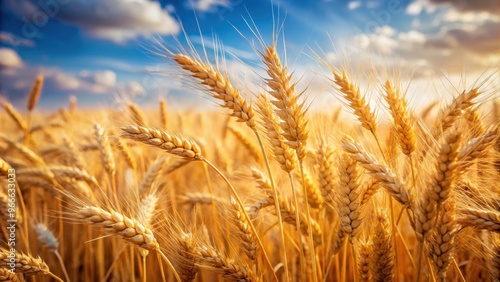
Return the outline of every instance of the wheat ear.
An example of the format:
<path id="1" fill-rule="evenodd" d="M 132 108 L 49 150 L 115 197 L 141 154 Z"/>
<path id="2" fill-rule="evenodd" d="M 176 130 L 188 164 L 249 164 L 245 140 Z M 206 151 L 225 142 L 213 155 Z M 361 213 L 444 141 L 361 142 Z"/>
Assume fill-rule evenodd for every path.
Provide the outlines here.
<path id="1" fill-rule="evenodd" d="M 131 117 L 134 123 L 140 126 L 146 126 L 146 124 L 144 116 L 140 110 L 135 104 L 131 103 L 130 102 L 127 106 L 131 114 Z"/>
<path id="2" fill-rule="evenodd" d="M 250 141 L 250 139 L 240 130 L 234 127 L 230 126 L 228 129 L 241 143 L 247 150 L 254 159 L 255 161 L 260 162 L 261 158 L 261 153 L 258 147 L 256 147 L 254 143 Z"/>
<path id="3" fill-rule="evenodd" d="M 390 224 L 388 218 L 384 215 L 388 212 L 379 210 L 376 217 L 376 222 L 372 242 L 372 251 L 373 251 L 371 259 L 372 277 L 373 281 L 387 282 L 392 281 L 394 274 L 394 249 Z"/>
<path id="4" fill-rule="evenodd" d="M 358 271 L 359 281 L 370 281 L 371 279 L 370 262 L 371 255 L 373 252 L 372 245 L 370 241 L 361 241 L 358 246 Z"/>
<path id="5" fill-rule="evenodd" d="M 194 141 L 181 137 L 176 136 L 163 131 L 146 127 L 131 125 L 122 128 L 122 137 L 129 138 L 152 146 L 157 147 L 170 153 L 176 155 L 190 159 L 197 160 L 201 160 L 201 151 L 199 146 Z"/>
<path id="6" fill-rule="evenodd" d="M 464 227 L 471 227 L 479 229 L 483 229 L 495 232 L 500 232 L 500 213 L 495 211 L 480 210 L 476 209 L 466 208 L 461 208 L 457 210 L 458 217 L 456 221 Z"/>
<path id="7" fill-rule="evenodd" d="M 259 112 L 262 118 L 262 124 L 264 128 L 267 135 L 268 140 L 272 148 L 275 159 L 280 165 L 283 170 L 287 172 L 291 172 L 295 168 L 296 164 L 296 159 L 295 155 L 293 151 L 286 143 L 286 139 L 282 135 L 281 129 L 278 118 L 273 111 L 272 105 L 269 99 L 264 95 L 259 95 L 257 104 L 259 109 Z"/>
<path id="8" fill-rule="evenodd" d="M 168 126 L 168 117 L 167 104 L 165 100 L 164 99 L 160 99 L 159 103 L 160 107 L 160 118 L 162 129 L 166 130 Z"/>
<path id="9" fill-rule="evenodd" d="M 454 199 L 449 199 L 441 205 L 440 216 L 436 222 L 436 225 L 428 239 L 429 244 L 428 251 L 440 281 L 446 281 L 446 273 L 450 264 L 454 258 L 455 246 L 455 238 L 460 226 L 456 223 L 455 216 L 455 206 Z"/>
<path id="10" fill-rule="evenodd" d="M 118 149 L 119 149 L 128 166 L 134 171 L 138 170 L 137 169 L 137 162 L 128 145 L 122 139 L 118 138 L 116 140 Z"/>
<path id="11" fill-rule="evenodd" d="M 361 94 L 358 86 L 355 85 L 346 74 L 345 70 L 342 70 L 341 73 L 334 70 L 331 70 L 334 76 L 334 80 L 335 84 L 340 87 L 340 92 L 344 94 L 344 99 L 346 99 L 354 113 L 363 127 L 373 133 L 377 132 L 377 124 L 375 114 L 371 110 L 369 105 Z"/>
<path id="12" fill-rule="evenodd" d="M 242 246 L 243 250 L 249 259 L 255 261 L 256 259 L 256 255 L 258 250 L 258 246 L 251 229 L 250 228 L 251 223 L 247 221 L 246 217 L 243 214 L 242 208 L 240 206 L 233 197 L 231 200 L 231 208 L 233 221 L 235 225 L 238 229 L 238 234 L 241 240 L 240 242 Z"/>
<path id="13" fill-rule="evenodd" d="M 343 139 L 343 147 L 346 152 L 350 154 L 352 158 L 356 160 L 373 178 L 376 181 L 380 183 L 390 195 L 403 205 L 410 208 L 413 204 L 413 195 L 409 189 L 401 182 L 389 168 L 379 163 L 371 154 L 367 153 L 361 145 L 350 138 L 349 136 Z"/>
<path id="14" fill-rule="evenodd" d="M 154 161 L 152 165 L 149 167 L 140 184 L 138 189 L 139 195 L 143 195 L 152 188 L 154 183 L 157 179 L 160 174 L 161 174 L 163 167 L 165 163 L 166 157 L 163 156 Z"/>
<path id="15" fill-rule="evenodd" d="M 177 252 L 181 258 L 178 268 L 179 268 L 179 275 L 183 282 L 190 282 L 194 280 L 199 270 L 196 264 L 196 244 L 195 239 L 191 233 L 186 233 L 182 232 L 180 238 L 177 238 L 178 248 Z"/>
<path id="16" fill-rule="evenodd" d="M 432 227 L 438 207 L 441 203 L 447 199 L 451 192 L 454 182 L 456 178 L 457 164 L 456 162 L 459 150 L 460 140 L 460 134 L 452 134 L 447 136 L 447 137 L 442 145 L 436 164 L 436 168 L 430 178 L 428 188 L 424 191 L 424 195 L 419 204 L 415 213 L 415 228 L 418 239 L 422 241 L 428 234 Z"/>
<path id="17" fill-rule="evenodd" d="M 339 169 L 339 189 L 337 199 L 338 210 L 343 234 L 348 235 L 352 245 L 354 237 L 360 232 L 361 218 L 361 211 L 359 198 L 360 198 L 359 190 L 358 175 L 356 167 L 356 161 L 347 154 L 345 152 L 341 157 Z"/>
<path id="18" fill-rule="evenodd" d="M 233 111 L 231 115 L 237 118 L 239 122 L 245 122 L 252 130 L 256 131 L 256 125 L 254 119 L 253 120 L 254 114 L 251 104 L 242 97 L 237 89 L 234 89 L 227 76 L 224 76 L 219 70 L 215 70 L 201 61 L 193 59 L 186 55 L 182 54 L 175 54 L 172 59 L 182 68 L 190 72 L 192 77 L 198 79 L 201 84 L 207 86 L 211 95 L 215 98 L 221 100 L 225 104 L 221 105 Z"/>
<path id="19" fill-rule="evenodd" d="M 50 273 L 48 265 L 39 257 L 34 257 L 28 254 L 21 253 L 15 252 L 15 273 L 21 273 L 25 276 L 28 276 L 40 274 L 48 274 Z M 0 247 L 0 268 L 10 268 L 9 265 L 10 260 L 9 255 L 11 254 L 9 250 Z"/>
<path id="20" fill-rule="evenodd" d="M 75 218 L 80 219 L 83 223 L 94 226 L 102 226 L 109 233 L 121 237 L 125 240 L 147 250 L 159 251 L 159 245 L 151 229 L 147 228 L 136 220 L 110 209 L 106 210 L 95 206 L 85 206 L 78 209 L 75 214 Z"/>
<path id="21" fill-rule="evenodd" d="M 477 88 L 474 88 L 469 91 L 463 91 L 459 96 L 455 97 L 451 103 L 442 109 L 436 121 L 433 131 L 433 135 L 435 139 L 439 139 L 455 122 L 465 111 L 474 105 L 474 99 L 478 97 L 480 93 Z"/>
<path id="22" fill-rule="evenodd" d="M 96 142 L 98 145 L 99 152 L 102 164 L 109 176 L 112 177 L 116 174 L 116 165 L 114 159 L 113 153 L 111 147 L 108 136 L 105 132 L 104 128 L 100 124 L 96 123 L 94 126 L 94 135 Z"/>
<path id="23" fill-rule="evenodd" d="M 303 103 L 299 103 L 300 93 L 298 96 L 295 89 L 296 83 L 291 83 L 292 75 L 288 73 L 287 67 L 283 66 L 277 52 L 275 44 L 265 48 L 265 53 L 262 54 L 267 73 L 270 78 L 266 80 L 267 85 L 272 90 L 268 93 L 274 98 L 271 102 L 275 106 L 277 115 L 281 120 L 280 125 L 283 131 L 283 137 L 288 140 L 287 144 L 292 148 L 296 150 L 299 160 L 303 160 L 306 155 L 306 148 L 309 131 L 307 121 L 305 117 L 305 108 Z"/>
<path id="24" fill-rule="evenodd" d="M 338 182 L 337 174 L 335 172 L 333 158 L 334 154 L 334 150 L 328 145 L 323 141 L 320 146 L 317 153 L 318 172 L 318 176 L 319 188 L 322 196 L 325 201 L 332 206 L 334 206 L 335 194 Z"/>
<path id="25" fill-rule="evenodd" d="M 408 156 L 415 151 L 416 145 L 415 129 L 413 127 L 410 121 L 411 114 L 409 112 L 406 100 L 401 96 L 399 87 L 394 88 L 388 80 L 387 80 L 384 86 L 386 94 L 385 98 L 390 110 L 392 116 L 394 121 L 395 129 L 398 139 L 400 145 L 403 153 Z"/>
<path id="26" fill-rule="evenodd" d="M 24 131 L 27 130 L 27 126 L 26 122 L 21 115 L 15 109 L 10 103 L 3 101 L 2 104 L 7 113 L 14 121 L 19 128 L 20 129 Z"/>
<path id="27" fill-rule="evenodd" d="M 247 266 L 237 262 L 234 260 L 227 257 L 218 250 L 211 246 L 206 245 L 202 245 L 197 248 L 198 255 L 197 264 L 201 267 L 206 268 L 217 273 L 219 273 L 230 280 L 242 282 L 255 282 L 262 280 Z"/>

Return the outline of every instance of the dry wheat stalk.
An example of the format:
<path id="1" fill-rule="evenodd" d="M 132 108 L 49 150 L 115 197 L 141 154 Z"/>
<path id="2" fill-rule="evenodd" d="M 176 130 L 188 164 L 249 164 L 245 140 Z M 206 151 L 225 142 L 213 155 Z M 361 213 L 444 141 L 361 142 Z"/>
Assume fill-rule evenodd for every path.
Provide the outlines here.
<path id="1" fill-rule="evenodd" d="M 7 113 L 15 122 L 18 127 L 23 131 L 27 130 L 27 126 L 26 122 L 23 118 L 10 103 L 3 101 L 2 104 Z"/>
<path id="2" fill-rule="evenodd" d="M 139 126 L 129 125 L 129 126 L 122 128 L 122 137 L 129 138 L 164 150 L 169 153 L 190 159 L 199 160 L 202 158 L 200 148 L 194 141 L 181 137 L 176 136 L 160 130 Z"/>
<path id="3" fill-rule="evenodd" d="M 361 212 L 358 176 L 356 165 L 356 161 L 347 154 L 345 152 L 341 158 L 339 168 L 339 189 L 337 197 L 338 212 L 342 229 L 342 233 L 349 236 L 349 240 L 352 245 L 354 237 L 360 232 L 361 218 Z"/>
<path id="4" fill-rule="evenodd" d="M 415 228 L 417 237 L 422 241 L 428 234 L 433 225 L 434 220 L 436 217 L 436 213 L 438 206 L 448 198 L 452 190 L 453 185 L 456 178 L 457 164 L 456 162 L 459 150 L 460 140 L 460 134 L 450 134 L 445 139 L 436 162 L 436 167 L 431 176 L 427 187 L 417 207 L 415 214 Z"/>
<path id="5" fill-rule="evenodd" d="M 358 269 L 359 281 L 370 281 L 371 277 L 370 264 L 370 259 L 372 252 L 373 251 L 371 247 L 372 243 L 369 241 L 360 241 L 358 248 Z"/>
<path id="6" fill-rule="evenodd" d="M 34 109 L 41 94 L 41 91 L 44 79 L 43 75 L 38 75 L 34 85 L 30 94 L 28 98 L 27 109 L 30 113 Z"/>
<path id="7" fill-rule="evenodd" d="M 500 232 L 500 213 L 496 211 L 481 210 L 469 208 L 461 208 L 457 210 L 457 222 L 464 227 L 471 227 L 479 229 L 483 229 L 495 232 Z"/>
<path id="8" fill-rule="evenodd" d="M 40 274 L 49 274 L 50 272 L 48 265 L 39 257 L 34 257 L 29 254 L 20 253 L 15 251 L 15 273 L 21 273 L 25 276 L 28 276 Z M 10 251 L 0 247 L 0 268 L 9 268 L 10 257 L 9 259 Z"/>
<path id="9" fill-rule="evenodd" d="M 99 152 L 102 164 L 106 171 L 110 176 L 114 176 L 116 173 L 116 165 L 114 159 L 113 153 L 111 147 L 108 137 L 104 129 L 100 124 L 96 123 L 94 126 L 94 134 L 95 140 L 98 145 Z"/>
<path id="10" fill-rule="evenodd" d="M 299 104 L 299 100 L 302 94 L 297 94 L 295 88 L 296 84 L 291 82 L 293 74 L 289 74 L 286 66 L 283 66 L 277 53 L 276 46 L 273 45 L 266 47 L 263 55 L 263 62 L 266 67 L 266 71 L 270 78 L 265 80 L 270 89 L 269 94 L 274 98 L 271 102 L 275 106 L 277 115 L 281 120 L 280 125 L 283 131 L 282 135 L 288 141 L 287 144 L 292 148 L 296 150 L 299 160 L 303 160 L 306 155 L 306 146 L 309 133 L 308 124 L 305 115 L 304 103 Z"/>
<path id="11" fill-rule="evenodd" d="M 377 160 L 371 154 L 367 153 L 361 145 L 349 137 L 343 139 L 343 148 L 348 153 L 364 168 L 365 168 L 375 181 L 379 182 L 383 186 L 387 192 L 403 205 L 410 208 L 413 204 L 413 196 L 411 192 L 394 174 L 390 169 L 383 165 L 379 164 Z"/>
<path id="12" fill-rule="evenodd" d="M 382 281 L 387 282 L 392 281 L 394 274 L 394 249 L 390 224 L 388 219 L 386 216 L 387 212 L 385 211 L 379 210 L 376 216 L 376 222 L 372 242 L 372 252 L 371 261 L 372 277 L 373 281 Z"/>
<path id="13" fill-rule="evenodd" d="M 429 245 L 428 246 L 428 252 L 440 281 L 446 281 L 446 272 L 450 264 L 454 258 L 455 246 L 455 237 L 459 229 L 459 225 L 456 223 L 455 216 L 455 206 L 454 199 L 449 199 L 441 205 L 440 215 L 437 220 L 435 228 L 430 232 L 432 233 L 428 238 Z"/>
<path id="14" fill-rule="evenodd" d="M 257 102 L 259 108 L 259 112 L 261 116 L 263 126 L 267 135 L 268 140 L 272 148 L 274 156 L 276 160 L 280 165 L 283 170 L 287 172 L 291 172 L 295 167 L 296 163 L 296 159 L 295 154 L 291 148 L 287 145 L 286 140 L 282 135 L 283 134 L 280 126 L 278 118 L 273 111 L 272 105 L 267 96 L 263 95 L 259 95 Z"/>
<path id="15" fill-rule="evenodd" d="M 439 139 L 455 122 L 465 111 L 474 105 L 474 99 L 478 97 L 481 94 L 476 87 L 468 91 L 464 91 L 458 96 L 454 98 L 452 102 L 441 110 L 435 123 L 433 131 L 433 135 L 435 139 Z"/>
<path id="16" fill-rule="evenodd" d="M 197 266 L 222 274 L 223 277 L 230 279 L 234 281 L 245 282 L 256 282 L 261 280 L 249 267 L 243 264 L 239 263 L 232 259 L 227 257 L 218 250 L 211 246 L 207 245 L 200 245 L 197 249 Z"/>
<path id="17" fill-rule="evenodd" d="M 400 94 L 400 88 L 396 87 L 394 88 L 388 79 L 384 85 L 386 94 L 385 98 L 388 104 L 394 121 L 395 129 L 398 139 L 400 145 L 403 153 L 408 156 L 415 151 L 416 144 L 415 131 L 411 123 L 410 119 L 411 113 L 409 112 L 406 100 Z"/>
<path id="18" fill-rule="evenodd" d="M 140 110 L 136 105 L 132 103 L 128 103 L 128 105 L 127 106 L 131 114 L 131 118 L 134 123 L 139 126 L 146 126 L 146 124 L 144 116 Z"/>
<path id="19" fill-rule="evenodd" d="M 186 55 L 182 54 L 175 54 L 173 60 L 182 68 L 190 72 L 193 77 L 198 79 L 200 83 L 208 87 L 212 96 L 224 102 L 223 106 L 233 111 L 231 115 L 237 118 L 239 122 L 245 122 L 252 130 L 256 131 L 256 125 L 254 119 L 253 120 L 254 114 L 251 104 L 242 97 L 237 89 L 234 89 L 227 76 L 224 76 L 219 70 L 215 70 L 201 61 L 193 59 Z"/>
<path id="20" fill-rule="evenodd" d="M 111 209 L 104 210 L 104 209 L 94 206 L 83 206 L 77 210 L 74 216 L 85 224 L 93 226 L 100 226 L 104 227 L 105 231 L 109 233 L 120 237 L 127 241 L 147 250 L 151 250 L 155 251 L 159 250 L 159 245 L 151 229 L 147 228 L 136 220 L 128 217 Z"/>
<path id="21" fill-rule="evenodd" d="M 178 248 L 177 252 L 181 258 L 178 267 L 179 276 L 180 276 L 183 282 L 190 282 L 194 280 L 199 270 L 196 264 L 196 254 L 197 250 L 194 236 L 190 233 L 183 233 L 176 239 Z"/>
<path id="22" fill-rule="evenodd" d="M 245 253 L 249 259 L 255 261 L 258 248 L 257 242 L 249 225 L 252 224 L 247 221 L 245 216 L 243 215 L 243 211 L 239 204 L 231 197 L 231 209 L 233 221 L 235 225 L 238 229 L 238 234 L 240 239 L 240 243 Z"/>
<path id="23" fill-rule="evenodd" d="M 350 107 L 354 112 L 363 127 L 373 133 L 377 132 L 377 124 L 375 114 L 371 111 L 370 107 L 363 96 L 360 93 L 359 87 L 354 84 L 347 75 L 343 68 L 341 73 L 334 70 L 331 70 L 335 78 L 334 82 L 340 87 L 340 92 L 342 92 Z"/>

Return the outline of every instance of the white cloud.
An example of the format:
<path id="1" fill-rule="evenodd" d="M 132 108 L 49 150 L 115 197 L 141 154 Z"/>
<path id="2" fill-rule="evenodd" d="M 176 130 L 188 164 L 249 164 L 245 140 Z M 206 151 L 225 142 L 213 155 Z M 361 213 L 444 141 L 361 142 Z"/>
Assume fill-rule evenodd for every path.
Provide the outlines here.
<path id="1" fill-rule="evenodd" d="M 361 2 L 359 1 L 352 1 L 348 3 L 348 9 L 350 10 L 354 10 L 360 7 L 361 6 Z"/>
<path id="2" fill-rule="evenodd" d="M 33 40 L 27 39 L 20 37 L 8 32 L 0 31 L 0 42 L 10 45 L 14 47 L 21 46 L 33 47 L 35 44 Z"/>
<path id="3" fill-rule="evenodd" d="M 0 56 L 3 60 L 0 60 L 0 69 L 9 68 L 19 68 L 23 66 L 23 64 L 22 60 L 17 53 L 17 52 L 12 49 L 8 48 L 0 48 Z"/>
<path id="4" fill-rule="evenodd" d="M 180 30 L 180 26 L 172 16 L 167 11 L 162 9 L 159 2 L 146 0 L 109 0 L 105 1 L 97 0 L 73 0 L 59 4 L 58 10 L 51 15 L 56 19 L 68 24 L 78 26 L 92 36 L 113 41 L 118 43 L 122 43 L 140 37 L 149 36 L 152 34 L 166 35 L 171 34 L 177 34 Z M 44 11 L 38 2 L 34 0 L 7 0 L 12 8 L 28 19 L 32 19 L 35 13 L 32 9 L 38 9 L 38 11 L 44 13 Z"/>
<path id="5" fill-rule="evenodd" d="M 422 12 L 423 8 L 423 3 L 420 1 L 414 1 L 407 6 L 406 10 L 407 14 L 414 15 L 418 15 Z"/>
<path id="6" fill-rule="evenodd" d="M 231 3 L 227 0 L 191 0 L 187 2 L 187 7 L 189 8 L 193 8 L 198 11 L 203 12 L 214 12 L 216 11 L 218 7 L 230 7 Z"/>

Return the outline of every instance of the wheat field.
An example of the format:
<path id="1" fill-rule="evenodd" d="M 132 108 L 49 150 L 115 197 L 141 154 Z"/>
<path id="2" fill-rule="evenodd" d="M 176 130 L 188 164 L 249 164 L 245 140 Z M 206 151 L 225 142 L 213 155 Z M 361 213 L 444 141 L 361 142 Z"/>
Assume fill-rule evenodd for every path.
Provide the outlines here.
<path id="1" fill-rule="evenodd" d="M 15 108 L 7 101 L 2 101 L 0 144 L 2 239 L 0 269 L 0 281 L 500 281 L 500 154 L 498 89 L 492 83 L 480 82 L 470 88 L 458 89 L 448 102 L 432 103 L 417 111 L 409 103 L 400 81 L 389 76 L 380 81 L 376 108 L 366 100 L 365 91 L 345 68 L 329 65 L 327 76 L 339 105 L 325 112 L 310 111 L 307 90 L 297 88 L 297 79 L 279 54 L 275 44 L 258 49 L 264 71 L 262 92 L 249 94 L 235 86 L 218 64 L 210 64 L 195 54 L 170 52 L 165 55 L 183 76 L 221 107 L 215 111 L 179 111 L 168 107 L 169 101 L 161 99 L 155 108 L 142 109 L 131 101 L 118 109 L 80 109 L 75 98 L 70 99 L 68 107 L 52 112 L 37 110 L 36 105 L 43 92 L 43 76 L 37 77 L 25 108 Z M 10 245 L 9 212 L 14 196 L 16 221 L 15 246 Z"/>

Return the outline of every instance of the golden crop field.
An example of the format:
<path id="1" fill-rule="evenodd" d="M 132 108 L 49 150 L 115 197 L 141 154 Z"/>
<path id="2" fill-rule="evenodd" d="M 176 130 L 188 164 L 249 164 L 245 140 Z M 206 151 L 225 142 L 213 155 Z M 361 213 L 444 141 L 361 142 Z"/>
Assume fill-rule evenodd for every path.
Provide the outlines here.
<path id="1" fill-rule="evenodd" d="M 387 77 L 378 82 L 377 110 L 365 98 L 365 91 L 343 66 L 330 65 L 326 76 L 339 99 L 338 107 L 321 112 L 309 110 L 309 93 L 295 86 L 298 79 L 287 66 L 273 43 L 260 49 L 263 88 L 261 92 L 249 94 L 236 86 L 219 66 L 190 53 L 165 54 L 185 78 L 204 91 L 207 97 L 221 106 L 216 110 L 181 111 L 169 108 L 169 100 L 160 100 L 155 108 L 143 109 L 130 101 L 118 109 L 82 109 L 74 98 L 68 101 L 68 107 L 52 112 L 37 110 L 37 101 L 44 96 L 42 75 L 36 81 L 25 108 L 15 108 L 5 99 L 0 115 L 1 227 L 0 281 L 384 281 L 500 281 L 500 155 L 498 87 L 484 79 L 467 88 L 450 90 L 450 99 L 415 110 L 408 103 L 404 85 L 398 79 Z M 380 115 L 391 121 L 381 123 Z"/>

